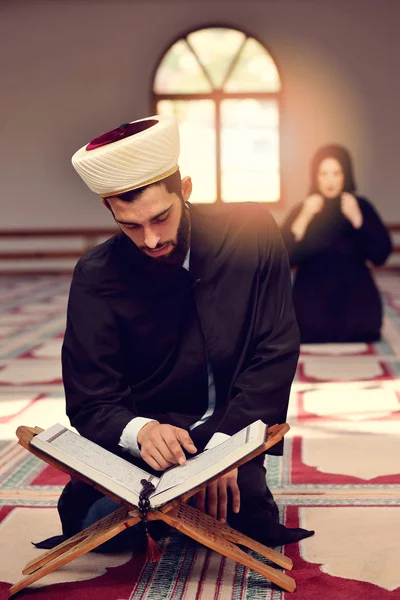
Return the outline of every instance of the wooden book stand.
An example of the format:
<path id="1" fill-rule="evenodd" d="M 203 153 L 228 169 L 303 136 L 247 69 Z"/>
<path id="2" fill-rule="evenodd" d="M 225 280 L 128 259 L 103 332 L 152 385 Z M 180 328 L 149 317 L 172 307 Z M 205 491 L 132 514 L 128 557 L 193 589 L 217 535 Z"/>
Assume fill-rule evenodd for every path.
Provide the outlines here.
<path id="1" fill-rule="evenodd" d="M 282 568 L 291 570 L 293 565 L 291 559 L 259 543 L 224 524 L 188 505 L 187 500 L 207 485 L 204 483 L 159 508 L 149 511 L 147 515 L 148 520 L 161 520 L 209 548 L 259 573 L 284 590 L 292 592 L 297 588 L 294 579 L 254 558 L 237 546 L 239 544 L 258 553 Z M 124 506 L 122 507 L 27 564 L 21 573 L 26 576 L 10 588 L 10 597 L 31 584 L 80 556 L 92 550 L 124 530 L 137 524 L 141 519 L 138 508 L 116 496 L 107 490 L 29 444 L 33 437 L 44 430 L 37 427 L 33 428 L 21 426 L 16 430 L 19 444 L 49 464 L 91 485 Z M 269 428 L 266 443 L 247 456 L 209 480 L 207 484 L 229 471 L 243 464 L 271 447 L 281 440 L 289 428 L 289 424 L 273 425 Z"/>

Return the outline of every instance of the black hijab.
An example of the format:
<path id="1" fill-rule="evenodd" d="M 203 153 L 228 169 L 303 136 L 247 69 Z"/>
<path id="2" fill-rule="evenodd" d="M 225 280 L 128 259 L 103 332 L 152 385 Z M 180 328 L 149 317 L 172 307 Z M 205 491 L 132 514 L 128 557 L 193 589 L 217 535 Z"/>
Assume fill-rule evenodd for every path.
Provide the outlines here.
<path id="1" fill-rule="evenodd" d="M 354 193 L 356 190 L 356 186 L 353 174 L 352 160 L 348 151 L 342 146 L 334 144 L 330 144 L 319 148 L 314 155 L 311 162 L 311 177 L 310 194 L 319 193 L 317 179 L 318 168 L 323 160 L 327 158 L 334 158 L 339 162 L 342 168 L 344 176 L 344 181 L 343 192 Z"/>

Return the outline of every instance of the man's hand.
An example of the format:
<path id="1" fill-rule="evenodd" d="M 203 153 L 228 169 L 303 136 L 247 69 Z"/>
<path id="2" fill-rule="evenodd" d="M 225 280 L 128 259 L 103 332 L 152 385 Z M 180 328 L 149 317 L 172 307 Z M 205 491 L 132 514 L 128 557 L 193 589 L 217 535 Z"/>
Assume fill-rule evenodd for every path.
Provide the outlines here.
<path id="1" fill-rule="evenodd" d="M 164 470 L 173 465 L 178 464 L 184 464 L 186 460 L 182 447 L 190 453 L 196 453 L 197 450 L 187 431 L 178 427 L 153 421 L 143 426 L 139 431 L 137 438 L 138 443 L 141 448 L 141 458 L 155 470 Z"/>
<path id="2" fill-rule="evenodd" d="M 363 217 L 357 199 L 351 194 L 344 191 L 341 195 L 341 211 L 345 217 L 349 220 L 355 229 L 359 229 L 363 223 Z"/>
<path id="3" fill-rule="evenodd" d="M 228 494 L 228 488 L 231 492 L 232 498 L 232 506 L 233 512 L 238 513 L 240 509 L 240 491 L 237 484 L 238 470 L 237 468 L 222 476 L 217 480 L 211 483 L 205 488 L 196 494 L 196 508 L 202 512 L 206 512 L 212 517 L 225 523 L 227 516 Z M 207 498 L 207 511 L 206 508 L 206 496 Z"/>

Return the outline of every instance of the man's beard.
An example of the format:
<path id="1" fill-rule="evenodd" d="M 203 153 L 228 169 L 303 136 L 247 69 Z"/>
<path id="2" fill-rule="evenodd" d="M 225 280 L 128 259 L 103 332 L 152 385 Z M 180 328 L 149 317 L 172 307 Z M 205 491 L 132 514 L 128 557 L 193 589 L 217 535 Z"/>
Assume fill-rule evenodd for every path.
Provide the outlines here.
<path id="1" fill-rule="evenodd" d="M 151 257 L 155 260 L 160 263 L 173 265 L 176 266 L 182 266 L 190 246 L 190 235 L 191 229 L 190 214 L 186 205 L 182 202 L 182 213 L 177 233 L 177 239 L 176 243 L 169 241 L 173 248 L 168 254 L 157 257 Z"/>

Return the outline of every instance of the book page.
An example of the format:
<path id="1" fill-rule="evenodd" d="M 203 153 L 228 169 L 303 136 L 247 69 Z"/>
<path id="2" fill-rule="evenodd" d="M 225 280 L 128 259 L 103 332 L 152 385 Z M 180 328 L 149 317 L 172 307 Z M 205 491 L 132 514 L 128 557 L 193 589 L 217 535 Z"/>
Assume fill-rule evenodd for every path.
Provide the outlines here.
<path id="1" fill-rule="evenodd" d="M 209 467 L 217 463 L 221 463 L 221 471 L 227 466 L 223 464 L 224 460 L 228 458 L 233 452 L 242 447 L 257 435 L 259 434 L 259 427 L 253 427 L 260 422 L 258 421 L 235 434 L 214 448 L 207 450 L 192 458 L 188 459 L 184 465 L 173 467 L 164 473 L 160 479 L 157 489 L 153 494 L 154 497 L 159 493 L 184 482 L 191 478 L 199 475 Z"/>
<path id="2" fill-rule="evenodd" d="M 67 429 L 63 429 L 61 432 L 49 438 L 47 442 L 51 446 L 72 457 L 92 468 L 128 489 L 140 494 L 142 487 L 140 482 L 143 478 L 148 479 L 152 476 L 143 470 L 85 438 Z M 158 481 L 153 481 L 155 486 Z"/>

